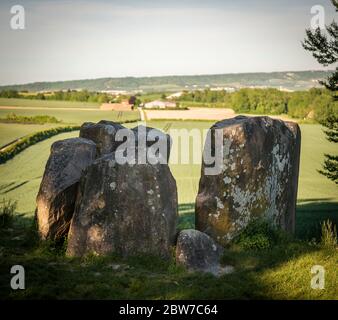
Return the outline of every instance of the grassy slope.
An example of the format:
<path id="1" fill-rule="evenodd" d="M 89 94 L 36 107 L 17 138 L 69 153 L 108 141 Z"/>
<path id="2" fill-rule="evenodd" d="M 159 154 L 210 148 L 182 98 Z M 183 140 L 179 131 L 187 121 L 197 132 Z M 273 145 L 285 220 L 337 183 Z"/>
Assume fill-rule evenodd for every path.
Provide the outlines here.
<path id="1" fill-rule="evenodd" d="M 0 146 L 1 146 L 14 140 L 17 138 L 36 132 L 53 128 L 63 124 L 54 124 L 56 123 L 46 124 L 41 125 L 39 124 L 29 124 L 31 125 L 23 124 L 17 124 L 13 125 L 13 124 L 0 123 Z"/>
<path id="2" fill-rule="evenodd" d="M 29 148 L 4 165 L 0 165 L 0 196 L 19 200 L 19 212 L 30 214 L 17 217 L 17 225 L 0 233 L 0 257 L 4 257 L 0 263 L 0 296 L 16 298 L 22 297 L 33 298 L 170 298 L 243 298 L 338 299 L 337 288 L 337 251 L 327 251 L 317 246 L 297 242 L 278 246 L 269 251 L 257 252 L 243 251 L 236 248 L 227 249 L 224 262 L 235 266 L 237 272 L 217 279 L 209 275 L 189 274 L 171 264 L 151 258 L 132 258 L 125 260 L 117 257 L 73 259 L 64 258 L 63 254 L 48 246 L 39 244 L 34 235 L 27 226 L 31 224 L 34 207 L 34 200 L 48 155 L 51 142 L 76 135 L 76 131 L 59 135 Z M 334 152 L 334 145 L 326 142 L 320 126 L 302 125 L 302 151 L 299 193 L 299 209 L 297 220 L 303 220 L 302 230 L 307 229 L 306 221 L 319 221 L 313 216 L 322 217 L 329 211 L 336 217 L 338 196 L 338 187 L 321 176 L 315 171 L 320 167 L 323 152 Z M 181 216 L 180 227 L 191 227 L 192 221 L 191 217 L 200 171 L 199 166 L 174 166 L 172 170 L 178 185 Z M 19 292 L 8 290 L 9 276 L 9 267 L 14 264 L 22 264 L 27 267 L 27 289 Z M 313 290 L 310 286 L 311 275 L 310 270 L 315 263 L 326 267 L 326 290 Z M 183 122 L 185 128 L 209 128 L 209 123 Z M 166 122 L 155 122 L 147 124 L 161 128 L 168 127 Z M 120 268 L 116 271 L 112 271 L 112 264 L 119 264 Z M 173 122 L 171 128 L 182 127 L 182 124 Z"/>
<path id="3" fill-rule="evenodd" d="M 24 226 L 25 221 L 22 217 L 20 222 L 10 228 L 4 229 L 0 234 L 0 255 L 4 259 L 0 259 L 0 298 L 7 299 L 107 299 L 251 299 L 338 299 L 337 284 L 337 261 L 338 257 L 336 249 L 324 249 L 317 245 L 312 245 L 302 242 L 293 242 L 276 246 L 267 251 L 244 251 L 234 247 L 226 249 L 223 258 L 223 263 L 233 265 L 237 272 L 217 278 L 207 274 L 190 274 L 170 261 L 166 262 L 154 257 L 134 257 L 123 259 L 115 256 L 99 257 L 88 256 L 81 259 L 66 258 L 62 249 L 58 249 L 45 243 L 39 243 L 31 228 Z M 13 291 L 9 286 L 11 275 L 9 271 L 13 264 L 24 265 L 26 272 L 26 289 Z M 313 290 L 310 285 L 311 277 L 311 267 L 320 264 L 325 268 L 325 290 Z"/>

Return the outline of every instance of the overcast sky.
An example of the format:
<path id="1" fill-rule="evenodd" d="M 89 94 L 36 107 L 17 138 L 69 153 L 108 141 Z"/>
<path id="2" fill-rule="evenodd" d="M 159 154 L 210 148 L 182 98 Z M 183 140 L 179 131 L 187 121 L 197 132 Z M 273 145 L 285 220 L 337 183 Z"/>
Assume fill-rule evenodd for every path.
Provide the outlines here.
<path id="1" fill-rule="evenodd" d="M 335 13 L 329 0 L 222 0 L 207 0 L 203 1 L 179 0 L 164 1 L 158 0 L 91 1 L 87 0 L 66 1 L 62 0 L 22 1 L 0 0 L 0 84 L 11 84 L 41 81 L 67 80 L 105 77 L 171 75 L 178 74 L 201 74 L 310 70 L 323 69 L 300 45 L 306 28 L 310 27 L 312 5 L 324 5 L 327 25 L 334 19 Z M 11 5 L 20 4 L 24 6 L 26 15 L 26 30 L 14 30 L 10 29 Z"/>

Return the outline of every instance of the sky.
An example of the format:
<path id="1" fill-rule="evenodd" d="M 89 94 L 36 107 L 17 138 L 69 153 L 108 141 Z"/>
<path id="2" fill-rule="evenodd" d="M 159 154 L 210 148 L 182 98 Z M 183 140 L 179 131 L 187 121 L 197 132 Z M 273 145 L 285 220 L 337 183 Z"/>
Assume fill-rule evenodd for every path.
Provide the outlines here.
<path id="1" fill-rule="evenodd" d="M 68 1 L 62 0 L 14 0 L 1 0 L 0 5 L 0 85 L 17 84 L 40 81 L 54 81 L 108 77 L 182 75 L 311 70 L 319 70 L 323 69 L 301 45 L 306 29 L 310 27 L 312 17 L 311 8 L 315 5 L 322 5 L 325 10 L 325 23 L 329 24 L 336 14 L 329 0 L 204 0 L 173 0 L 169 1 L 155 0 L 124 0 L 117 1 L 97 0 L 93 1 L 85 0 Z M 12 5 L 21 4 L 25 10 L 25 30 L 11 30 L 10 20 L 14 15 L 10 12 Z"/>

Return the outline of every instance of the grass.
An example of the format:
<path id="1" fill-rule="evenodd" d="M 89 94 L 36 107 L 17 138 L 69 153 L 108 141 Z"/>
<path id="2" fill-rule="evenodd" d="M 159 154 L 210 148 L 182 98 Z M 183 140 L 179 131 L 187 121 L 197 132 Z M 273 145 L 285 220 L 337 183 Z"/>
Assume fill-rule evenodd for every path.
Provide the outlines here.
<path id="1" fill-rule="evenodd" d="M 325 247 L 331 248 L 335 248 L 337 245 L 337 230 L 336 225 L 331 222 L 330 220 L 325 220 L 327 221 L 322 222 L 321 242 L 321 244 Z"/>
<path id="2" fill-rule="evenodd" d="M 93 108 L 97 108 L 101 105 L 99 103 L 77 102 L 64 101 L 46 100 L 24 99 L 18 99 L 10 98 L 12 99 L 4 98 L 0 98 L 0 106 L 13 106 L 17 107 L 38 108 Z"/>
<path id="3" fill-rule="evenodd" d="M 97 122 L 103 119 L 121 122 L 139 119 L 139 111 L 127 111 L 123 112 L 113 111 L 91 110 L 61 110 L 50 108 L 45 108 L 40 110 L 36 109 L 29 109 L 28 107 L 25 109 L 15 110 L 15 114 L 19 116 L 37 116 L 42 114 L 52 117 L 54 117 L 66 124 L 76 125 L 80 125 L 84 122 L 88 121 Z M 5 118 L 8 114 L 13 112 L 13 110 L 0 109 L 0 118 Z"/>
<path id="4" fill-rule="evenodd" d="M 60 121 L 54 117 L 46 116 L 47 115 L 32 116 L 34 117 L 28 116 L 30 117 L 24 116 L 19 116 L 14 113 L 10 113 L 4 118 L 0 118 L 0 122 L 9 123 L 31 124 L 39 124 L 54 123 L 58 123 L 62 122 Z"/>
<path id="5" fill-rule="evenodd" d="M 3 230 L 0 234 L 0 256 L 0 299 L 161 299 L 337 299 L 337 249 L 324 249 L 319 245 L 296 241 L 277 244 L 267 250 L 244 250 L 234 245 L 226 249 L 222 259 L 223 264 L 235 266 L 236 272 L 217 278 L 209 274 L 189 273 L 174 264 L 173 260 L 165 261 L 149 256 L 123 258 L 113 255 L 105 257 L 88 256 L 81 258 L 68 258 L 64 256 L 64 247 L 58 248 L 49 243 L 39 243 L 31 218 L 17 216 L 11 227 Z M 9 286 L 11 274 L 8 272 L 13 264 L 25 265 L 26 277 L 26 289 L 13 291 Z M 325 268 L 325 290 L 315 290 L 310 287 L 311 267 L 319 264 Z"/>
<path id="6" fill-rule="evenodd" d="M 15 124 L 15 125 L 7 123 L 0 123 L 0 147 L 16 139 L 32 133 L 49 129 L 63 125 L 64 124 L 46 124 L 42 125 L 30 124 L 29 125 L 25 124 Z"/>
<path id="7" fill-rule="evenodd" d="M 2 228 L 10 225 L 11 224 L 14 217 L 15 212 L 17 204 L 17 202 L 15 201 L 3 199 L 1 203 L 0 201 L 0 228 Z"/>
<path id="8" fill-rule="evenodd" d="M 324 153 L 335 153 L 334 144 L 327 142 L 320 126 L 318 125 L 301 125 L 302 135 L 302 145 L 300 174 L 298 198 L 298 216 L 307 215 L 306 221 L 316 221 L 315 216 L 321 212 L 325 212 L 329 218 L 337 212 L 338 192 L 338 186 L 321 175 L 317 171 L 321 166 Z M 18 200 L 18 212 L 33 212 L 35 204 L 34 201 L 47 158 L 48 158 L 50 145 L 57 140 L 78 136 L 78 132 L 72 132 L 58 135 L 29 148 L 4 165 L 0 165 L 0 196 L 5 196 L 13 199 Z M 182 164 L 172 164 L 171 169 L 177 182 L 179 199 L 181 205 L 194 203 L 198 188 L 198 184 L 200 173 L 200 165 Z M 184 128 L 191 129 L 198 128 L 202 130 L 210 127 L 213 122 L 206 122 L 186 121 L 182 122 L 176 121 L 155 121 L 153 122 L 147 122 L 147 125 L 161 129 L 179 129 Z M 2 125 L 4 124 L 0 124 L 0 133 Z M 131 127 L 137 124 L 130 124 Z M 190 215 L 192 210 L 189 211 Z"/>
<path id="9" fill-rule="evenodd" d="M 304 240 L 279 241 L 268 246 L 258 245 L 259 250 L 251 250 L 250 246 L 233 245 L 225 250 L 223 263 L 234 265 L 236 272 L 218 279 L 210 275 L 191 274 L 175 266 L 172 260 L 167 262 L 151 257 L 136 257 L 125 259 L 116 256 L 100 257 L 86 257 L 82 259 L 65 258 L 63 248 L 56 248 L 51 244 L 43 244 L 38 241 L 33 221 L 35 198 L 49 153 L 50 145 L 57 140 L 78 136 L 78 132 L 64 133 L 39 143 L 27 149 L 5 164 L 0 166 L 0 197 L 17 200 L 18 204 L 14 221 L 10 227 L 4 228 L 0 234 L 0 298 L 22 298 L 37 299 L 58 298 L 73 299 L 77 298 L 114 299 L 121 298 L 132 299 L 206 299 L 210 298 L 221 299 L 261 299 L 338 299 L 337 282 L 337 249 L 310 241 L 312 237 L 321 238 L 321 222 L 330 218 L 337 226 L 338 187 L 317 172 L 321 165 L 324 153 L 335 153 L 335 146 L 326 141 L 320 125 L 301 125 L 302 135 L 302 149 L 296 225 L 296 237 Z M 194 203 L 197 191 L 201 166 L 197 165 L 170 165 L 178 186 L 180 218 L 179 225 L 180 229 L 194 227 Z M 146 124 L 167 131 L 172 128 L 207 129 L 213 123 L 190 121 L 154 121 Z M 9 268 L 14 264 L 26 265 L 26 290 L 12 291 L 8 285 L 10 278 Z M 326 269 L 325 290 L 313 290 L 310 285 L 312 275 L 310 271 L 312 266 L 320 264 Z M 78 121 L 73 114 L 68 116 L 74 121 Z M 76 115 L 82 119 L 81 112 Z M 254 248 L 258 241 L 254 239 Z"/>

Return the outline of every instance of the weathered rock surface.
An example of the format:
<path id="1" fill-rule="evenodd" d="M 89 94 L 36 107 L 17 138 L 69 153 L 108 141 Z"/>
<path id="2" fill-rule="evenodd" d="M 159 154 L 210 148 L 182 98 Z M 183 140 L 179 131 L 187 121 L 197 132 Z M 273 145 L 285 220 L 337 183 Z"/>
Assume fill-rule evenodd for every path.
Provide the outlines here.
<path id="1" fill-rule="evenodd" d="M 57 240 L 67 235 L 71 219 L 73 215 L 78 183 L 80 179 L 82 172 L 95 158 L 96 147 L 95 143 L 89 140 L 81 138 L 71 138 L 53 143 L 50 156 L 47 163 L 37 198 L 37 207 L 36 214 L 39 232 L 42 239 L 46 239 Z"/>
<path id="2" fill-rule="evenodd" d="M 90 252 L 101 255 L 114 252 L 124 256 L 145 253 L 169 258 L 171 247 L 175 242 L 177 217 L 177 196 L 176 183 L 167 165 L 158 164 L 154 165 L 148 164 L 120 164 L 115 161 L 115 153 L 111 153 L 95 161 L 87 170 L 81 181 L 74 215 L 69 232 L 67 254 L 71 256 L 81 256 Z"/>
<path id="3" fill-rule="evenodd" d="M 297 193 L 300 150 L 300 129 L 296 123 L 286 123 L 280 120 L 275 120 L 268 117 L 239 117 L 218 122 L 210 128 L 212 133 L 216 129 L 222 130 L 223 139 L 223 168 L 221 173 L 216 175 L 204 175 L 205 162 L 202 166 L 202 171 L 196 203 L 196 229 L 205 232 L 221 244 L 225 244 L 235 237 L 252 219 L 259 217 L 267 218 L 272 224 L 293 233 L 295 224 L 295 209 Z"/>
<path id="4" fill-rule="evenodd" d="M 233 270 L 232 266 L 222 267 L 220 264 L 220 260 L 223 250 L 221 246 L 216 243 L 213 239 L 206 234 L 197 230 L 190 229 L 188 230 L 184 230 L 179 233 L 176 246 L 176 263 L 185 267 L 190 271 L 208 272 L 218 276 L 223 274 L 232 272 Z"/>
<path id="5" fill-rule="evenodd" d="M 172 140 L 169 134 L 165 134 L 165 133 L 161 131 L 151 127 L 147 127 L 140 125 L 130 130 L 134 131 L 133 132 L 135 137 L 135 143 L 137 148 L 143 149 L 146 147 L 148 151 L 151 147 L 156 158 L 160 158 L 159 155 L 161 155 L 168 164 L 172 144 Z"/>
<path id="6" fill-rule="evenodd" d="M 96 143 L 97 151 L 97 157 L 110 153 L 116 150 L 116 148 L 123 142 L 115 140 L 115 135 L 119 129 L 124 129 L 126 128 L 118 123 L 106 120 L 102 120 L 97 123 L 87 122 L 82 125 L 80 129 L 80 137 L 85 138 L 91 140 Z"/>

